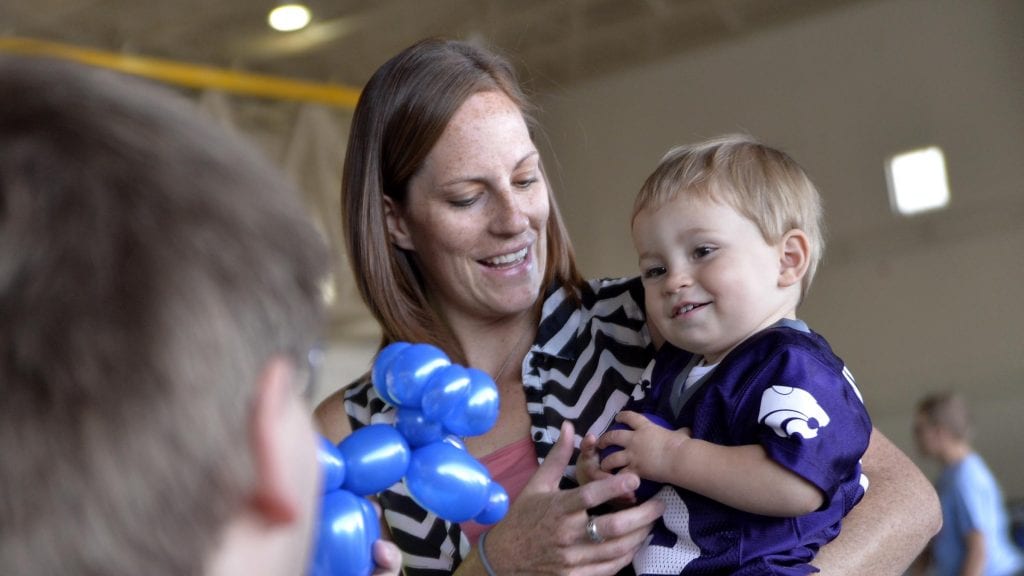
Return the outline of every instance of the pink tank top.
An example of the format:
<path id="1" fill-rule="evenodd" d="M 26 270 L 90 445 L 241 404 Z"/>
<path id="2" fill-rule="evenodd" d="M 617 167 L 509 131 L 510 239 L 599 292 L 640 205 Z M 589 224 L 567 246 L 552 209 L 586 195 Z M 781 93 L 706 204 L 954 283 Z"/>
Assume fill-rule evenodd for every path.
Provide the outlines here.
<path id="1" fill-rule="evenodd" d="M 538 467 L 537 457 L 534 443 L 530 437 L 526 437 L 518 441 L 508 444 L 478 460 L 488 469 L 492 479 L 497 482 L 505 489 L 509 496 L 510 502 L 514 502 Z M 471 545 L 475 546 L 479 537 L 491 525 L 482 525 L 473 521 L 461 522 L 460 527 L 463 533 L 469 538 Z"/>

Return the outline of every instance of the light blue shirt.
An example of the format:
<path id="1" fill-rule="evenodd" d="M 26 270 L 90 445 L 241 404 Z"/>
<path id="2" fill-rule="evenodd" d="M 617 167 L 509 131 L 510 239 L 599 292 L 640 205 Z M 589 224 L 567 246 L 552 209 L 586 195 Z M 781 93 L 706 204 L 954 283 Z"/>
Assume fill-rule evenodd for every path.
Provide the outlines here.
<path id="1" fill-rule="evenodd" d="M 1008 520 L 1000 487 L 980 456 L 972 452 L 961 461 L 945 469 L 936 485 L 941 504 L 943 524 L 932 545 L 935 572 L 936 576 L 954 576 L 958 575 L 966 553 L 964 538 L 969 532 L 978 531 L 984 535 L 986 555 L 984 576 L 1009 576 L 1024 567 L 1024 559 L 1010 539 Z"/>

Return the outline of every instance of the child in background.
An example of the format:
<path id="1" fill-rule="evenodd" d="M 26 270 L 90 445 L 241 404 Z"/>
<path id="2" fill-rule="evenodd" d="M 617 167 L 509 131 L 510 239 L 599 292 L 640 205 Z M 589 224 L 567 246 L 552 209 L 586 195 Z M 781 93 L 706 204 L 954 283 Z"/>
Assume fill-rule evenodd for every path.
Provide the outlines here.
<path id="1" fill-rule="evenodd" d="M 919 562 L 915 566 L 915 573 L 923 573 L 930 563 L 931 573 L 937 576 L 1018 576 L 1024 573 L 1024 559 L 1010 538 L 1009 524 L 1002 492 L 996 479 L 982 458 L 974 450 L 970 441 L 971 428 L 966 404 L 961 396 L 948 392 L 930 394 L 919 402 L 914 421 L 914 434 L 921 453 L 943 464 L 943 470 L 937 484 L 944 524 Z"/>
<path id="2" fill-rule="evenodd" d="M 648 322 L 665 340 L 652 365 L 647 395 L 616 418 L 629 428 L 607 431 L 599 441 L 591 434 L 582 441 L 577 473 L 582 483 L 624 468 L 647 480 L 665 484 L 655 496 L 668 504 L 649 541 L 633 560 L 637 574 L 805 574 L 818 571 L 810 564 L 819 547 L 838 535 L 841 518 L 860 500 L 867 485 L 858 463 L 868 444 L 872 425 L 850 373 L 825 340 L 796 318 L 796 309 L 808 290 L 823 251 L 821 203 L 817 191 L 803 170 L 787 155 L 745 136 L 728 136 L 671 150 L 644 184 L 634 204 L 632 232 L 645 288 Z M 613 445 L 623 447 L 600 461 L 597 451 Z M 672 430 L 653 423 L 645 414 L 670 423 Z"/>

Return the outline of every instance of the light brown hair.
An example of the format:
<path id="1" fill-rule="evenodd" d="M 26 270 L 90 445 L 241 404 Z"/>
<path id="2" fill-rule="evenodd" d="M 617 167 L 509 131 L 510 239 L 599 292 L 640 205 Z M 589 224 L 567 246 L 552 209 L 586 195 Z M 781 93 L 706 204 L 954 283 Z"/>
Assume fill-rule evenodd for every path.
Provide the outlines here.
<path id="1" fill-rule="evenodd" d="M 811 249 L 808 268 L 802 282 L 802 294 L 806 295 L 823 255 L 825 246 L 823 212 L 820 195 L 803 168 L 784 152 L 761 143 L 747 135 L 730 134 L 689 145 L 676 147 L 665 154 L 654 171 L 646 180 L 634 202 L 633 220 L 641 210 L 658 207 L 683 194 L 702 199 L 725 203 L 756 224 L 767 243 L 777 243 L 789 230 L 800 229 L 807 235 Z"/>
<path id="2" fill-rule="evenodd" d="M 968 408 L 962 396 L 954 392 L 944 391 L 930 394 L 921 399 L 918 404 L 917 413 L 924 417 L 930 425 L 945 430 L 954 439 L 966 442 L 970 440 L 971 430 Z"/>
<path id="3" fill-rule="evenodd" d="M 428 38 L 406 49 L 379 67 L 362 92 L 352 120 L 342 179 L 342 216 L 348 256 L 361 296 L 383 329 L 382 345 L 394 341 L 428 342 L 439 346 L 457 361 L 464 361 L 462 351 L 445 322 L 431 306 L 414 255 L 391 244 L 385 218 L 384 195 L 401 204 L 405 199 L 408 185 L 460 106 L 472 95 L 486 91 L 500 91 L 518 106 L 533 133 L 534 125 L 527 100 L 508 61 L 493 52 L 466 42 Z M 547 263 L 542 290 L 549 288 L 553 282 L 573 290 L 582 283 L 568 235 L 549 186 L 550 212 L 547 229 Z"/>
<path id="4" fill-rule="evenodd" d="M 250 446 L 250 405 L 260 372 L 273 355 L 301 357 L 317 335 L 322 317 L 320 285 L 328 266 L 326 249 L 291 188 L 268 161 L 235 136 L 227 135 L 171 93 L 109 72 L 45 60 L 0 58 L 0 311 L 0 500 L 0 565 L 4 573 L 112 575 L 199 574 L 255 478 Z"/>

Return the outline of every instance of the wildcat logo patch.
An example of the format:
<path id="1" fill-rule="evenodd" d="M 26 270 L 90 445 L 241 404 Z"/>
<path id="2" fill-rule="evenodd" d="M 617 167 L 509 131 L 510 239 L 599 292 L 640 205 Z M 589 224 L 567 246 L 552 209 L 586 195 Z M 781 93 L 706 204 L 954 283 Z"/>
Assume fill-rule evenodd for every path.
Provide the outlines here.
<path id="1" fill-rule="evenodd" d="M 758 422 L 770 427 L 779 437 L 800 436 L 804 439 L 816 438 L 819 430 L 829 424 L 830 418 L 811 394 L 802 389 L 785 386 L 772 386 L 762 394 Z"/>

